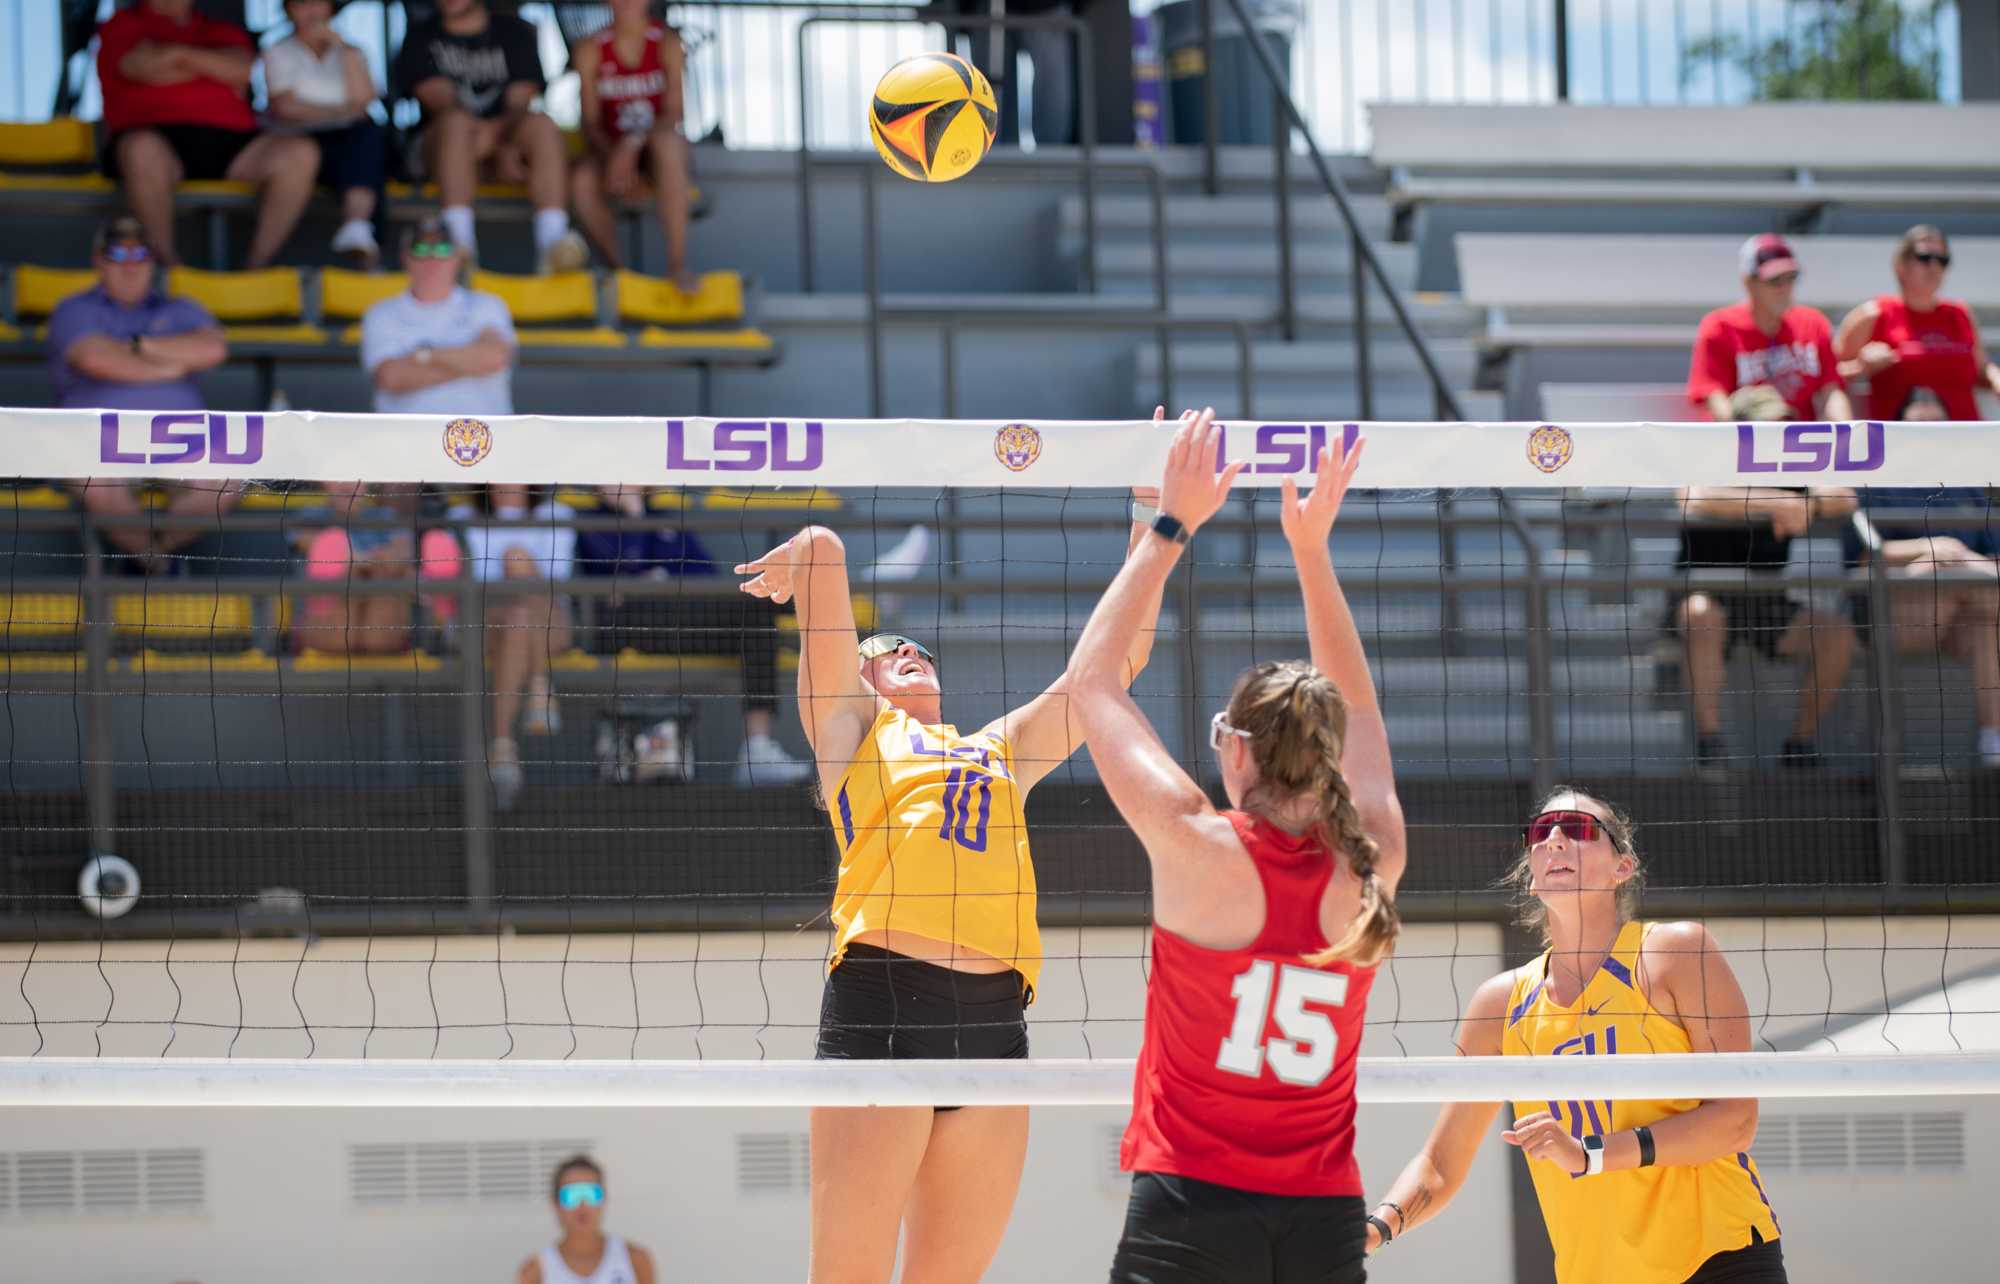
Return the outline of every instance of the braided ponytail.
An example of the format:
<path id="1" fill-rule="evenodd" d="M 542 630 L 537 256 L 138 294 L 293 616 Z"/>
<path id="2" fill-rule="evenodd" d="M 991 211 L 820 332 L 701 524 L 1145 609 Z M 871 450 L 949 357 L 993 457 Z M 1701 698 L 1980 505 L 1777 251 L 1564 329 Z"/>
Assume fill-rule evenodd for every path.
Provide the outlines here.
<path id="1" fill-rule="evenodd" d="M 1315 801 L 1313 831 L 1336 859 L 1344 858 L 1360 886 L 1360 908 L 1344 936 L 1327 948 L 1304 957 L 1314 967 L 1338 961 L 1361 967 L 1374 967 L 1390 954 L 1400 929 L 1400 918 L 1375 869 L 1380 854 L 1376 841 L 1364 830 L 1340 764 L 1346 734 L 1347 705 L 1334 683 L 1308 664 L 1296 661 L 1258 664 L 1245 674 L 1231 703 L 1230 722 L 1251 734 L 1261 787 L 1287 795 L 1307 794 Z"/>

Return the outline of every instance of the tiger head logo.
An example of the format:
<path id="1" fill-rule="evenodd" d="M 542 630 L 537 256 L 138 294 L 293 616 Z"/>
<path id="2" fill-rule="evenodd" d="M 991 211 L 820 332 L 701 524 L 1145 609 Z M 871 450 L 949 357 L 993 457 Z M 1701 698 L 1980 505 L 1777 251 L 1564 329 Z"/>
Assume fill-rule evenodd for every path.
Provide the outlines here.
<path id="1" fill-rule="evenodd" d="M 1036 428 L 1026 424 L 1016 423 L 1005 425 L 998 430 L 995 440 L 995 454 L 999 461 L 1011 471 L 1022 472 L 1034 463 L 1042 452 L 1042 436 Z"/>
<path id="2" fill-rule="evenodd" d="M 1566 429 L 1553 425 L 1543 425 L 1530 432 L 1527 444 L 1527 454 L 1530 462 L 1543 473 L 1554 474 L 1570 461 L 1574 450 L 1573 438 Z"/>
<path id="3" fill-rule="evenodd" d="M 493 447 L 493 434 L 489 426 L 481 420 L 473 418 L 459 418 L 449 422 L 444 429 L 443 448 L 448 458 L 463 467 L 472 467 L 487 457 Z"/>

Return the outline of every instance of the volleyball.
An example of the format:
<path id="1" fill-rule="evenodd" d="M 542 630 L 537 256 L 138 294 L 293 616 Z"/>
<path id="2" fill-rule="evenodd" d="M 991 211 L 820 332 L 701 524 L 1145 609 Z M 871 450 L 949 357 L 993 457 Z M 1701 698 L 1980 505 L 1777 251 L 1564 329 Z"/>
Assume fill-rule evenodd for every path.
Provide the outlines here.
<path id="1" fill-rule="evenodd" d="M 921 182 L 948 182 L 962 177 L 978 165 L 993 144 L 998 119 L 996 98 L 986 77 L 963 59 L 948 53 L 924 53 L 896 63 L 879 80 L 870 104 L 869 127 L 875 146 L 888 166 L 904 177 Z"/>

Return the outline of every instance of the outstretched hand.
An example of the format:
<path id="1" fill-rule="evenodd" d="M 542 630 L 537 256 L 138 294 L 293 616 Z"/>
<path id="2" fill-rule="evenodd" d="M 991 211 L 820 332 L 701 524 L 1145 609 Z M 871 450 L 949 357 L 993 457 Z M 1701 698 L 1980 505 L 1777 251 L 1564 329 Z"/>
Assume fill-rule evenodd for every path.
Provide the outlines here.
<path id="1" fill-rule="evenodd" d="M 1219 509 L 1246 461 L 1231 462 L 1218 473 L 1215 468 L 1218 436 L 1212 408 L 1184 413 L 1173 440 L 1161 486 L 1160 511 L 1180 521 L 1192 533 Z"/>
<path id="2" fill-rule="evenodd" d="M 758 558 L 735 566 L 733 571 L 740 575 L 749 575 L 753 577 L 738 586 L 741 591 L 782 605 L 791 599 L 794 589 L 794 566 L 790 556 L 795 536 Z"/>
<path id="3" fill-rule="evenodd" d="M 1300 499 L 1295 479 L 1286 476 L 1281 483 L 1281 527 L 1288 542 L 1294 550 L 1325 547 L 1340 506 L 1355 476 L 1366 439 L 1358 437 L 1351 449 L 1337 455 L 1330 446 L 1320 449 L 1313 489 L 1304 499 Z"/>

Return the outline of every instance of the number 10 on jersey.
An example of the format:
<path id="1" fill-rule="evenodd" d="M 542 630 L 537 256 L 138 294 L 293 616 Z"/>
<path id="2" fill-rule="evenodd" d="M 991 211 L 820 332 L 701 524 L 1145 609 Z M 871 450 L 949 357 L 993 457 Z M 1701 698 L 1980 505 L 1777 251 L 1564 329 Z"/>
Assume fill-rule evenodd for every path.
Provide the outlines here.
<path id="1" fill-rule="evenodd" d="M 1330 1073 L 1336 1058 L 1338 1035 L 1329 1016 L 1306 1005 L 1337 1007 L 1344 1003 L 1349 979 L 1345 974 L 1258 960 L 1232 980 L 1231 993 L 1236 1003 L 1231 1031 L 1222 1042 L 1216 1063 L 1221 1070 L 1257 1079 L 1267 1061 L 1279 1081 L 1298 1086 L 1318 1086 Z M 1275 1020 L 1281 1037 L 1263 1038 L 1268 1021 Z"/>

